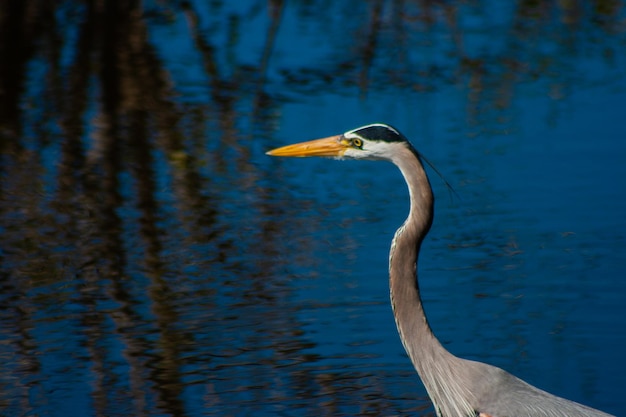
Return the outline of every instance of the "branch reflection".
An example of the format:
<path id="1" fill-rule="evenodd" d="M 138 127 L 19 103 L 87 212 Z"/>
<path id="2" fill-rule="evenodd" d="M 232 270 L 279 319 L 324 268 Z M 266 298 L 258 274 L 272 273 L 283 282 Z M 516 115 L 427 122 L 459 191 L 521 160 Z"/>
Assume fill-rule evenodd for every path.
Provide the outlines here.
<path id="1" fill-rule="evenodd" d="M 358 404 L 362 414 L 399 414 L 424 411 L 429 402 L 409 410 L 366 370 L 350 369 L 343 373 L 318 363 L 294 288 L 284 281 L 286 265 L 308 261 L 288 254 L 308 253 L 315 244 L 313 236 L 289 243 L 279 233 L 291 216 L 269 183 L 278 173 L 256 160 L 267 141 L 275 140 L 284 107 L 291 100 L 325 91 L 366 96 L 384 91 L 427 93 L 452 85 L 465 87 L 468 136 L 482 134 L 489 126 L 510 127 L 517 85 L 529 80 L 542 79 L 546 94 L 557 101 L 579 82 L 559 76 L 582 53 L 602 56 L 609 65 L 622 52 L 624 35 L 623 10 L 619 1 L 569 2 L 517 1 L 510 14 L 492 12 L 490 2 L 453 4 L 443 1 L 385 0 L 288 4 L 280 0 L 239 2 L 156 2 L 11 0 L 0 3 L 0 259 L 2 358 L 0 415 L 48 414 L 49 409 L 87 392 L 86 415 L 191 415 L 199 400 L 226 415 L 242 407 L 255 411 L 261 401 L 311 409 L 311 398 L 320 415 L 339 415 L 347 404 Z M 299 19 L 298 29 L 314 31 L 329 43 L 319 50 L 298 50 L 301 58 L 285 57 L 288 19 Z M 493 13 L 504 36 L 491 50 L 462 20 Z M 247 392 L 239 404 L 228 404 L 233 394 Z M 40 400 L 54 390 L 54 400 L 43 406 Z"/>

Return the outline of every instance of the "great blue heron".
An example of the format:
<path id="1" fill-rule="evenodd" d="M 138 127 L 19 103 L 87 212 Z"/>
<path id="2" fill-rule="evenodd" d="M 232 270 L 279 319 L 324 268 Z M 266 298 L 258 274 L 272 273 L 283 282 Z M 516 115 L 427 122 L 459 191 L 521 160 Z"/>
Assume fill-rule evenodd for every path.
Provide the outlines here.
<path id="1" fill-rule="evenodd" d="M 430 184 L 421 161 L 422 157 L 399 131 L 385 124 L 372 124 L 349 131 L 344 134 L 282 147 L 268 152 L 269 155 L 301 157 L 314 156 L 350 159 L 382 160 L 394 163 L 400 170 L 408 186 L 410 197 L 410 211 L 406 220 L 396 232 L 392 241 L 389 258 L 389 275 L 391 303 L 400 338 L 434 405 L 438 416 L 449 417 L 555 417 L 610 416 L 605 413 L 553 395 L 529 384 L 499 368 L 483 363 L 459 358 L 447 351 L 433 334 L 424 313 L 417 281 L 417 261 L 421 243 L 432 225 L 434 200 Z"/>

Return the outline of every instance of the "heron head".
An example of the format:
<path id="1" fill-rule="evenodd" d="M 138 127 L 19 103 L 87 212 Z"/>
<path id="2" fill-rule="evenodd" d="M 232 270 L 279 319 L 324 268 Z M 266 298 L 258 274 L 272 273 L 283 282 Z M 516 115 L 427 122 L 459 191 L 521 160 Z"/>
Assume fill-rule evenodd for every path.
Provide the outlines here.
<path id="1" fill-rule="evenodd" d="M 398 147 L 406 148 L 411 146 L 406 138 L 397 130 L 389 125 L 376 123 L 364 126 L 348 131 L 342 134 L 286 146 L 269 151 L 267 155 L 278 156 L 305 157 L 314 156 L 342 159 L 393 160 L 394 155 L 398 154 Z"/>

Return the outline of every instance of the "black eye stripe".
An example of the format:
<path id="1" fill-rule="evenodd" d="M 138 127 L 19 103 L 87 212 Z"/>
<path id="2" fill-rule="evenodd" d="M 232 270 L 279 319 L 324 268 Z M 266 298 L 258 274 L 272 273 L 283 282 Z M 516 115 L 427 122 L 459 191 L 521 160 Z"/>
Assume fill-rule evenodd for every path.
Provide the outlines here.
<path id="1" fill-rule="evenodd" d="M 371 125 L 361 128 L 357 129 L 351 132 L 356 135 L 374 140 L 389 142 L 402 142 L 407 140 L 394 129 L 388 126 L 384 125 Z"/>

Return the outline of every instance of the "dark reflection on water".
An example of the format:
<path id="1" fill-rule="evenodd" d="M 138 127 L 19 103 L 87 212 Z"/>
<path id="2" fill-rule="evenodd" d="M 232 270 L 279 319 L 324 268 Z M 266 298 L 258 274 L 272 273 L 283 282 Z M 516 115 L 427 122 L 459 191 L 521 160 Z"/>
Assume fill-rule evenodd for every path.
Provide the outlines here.
<path id="1" fill-rule="evenodd" d="M 262 153 L 278 144 L 337 132 L 383 118 L 417 139 L 459 190 L 461 205 L 442 198 L 437 223 L 424 257 L 423 274 L 442 277 L 424 283 L 425 302 L 437 334 L 453 352 L 502 366 L 544 388 L 620 415 L 626 412 L 620 394 L 624 385 L 624 286 L 625 208 L 623 123 L 624 9 L 618 1 L 477 3 L 378 1 L 373 2 L 248 2 L 1 2 L 0 7 L 0 415 L 435 415 L 399 343 L 386 299 L 386 258 L 388 241 L 407 210 L 400 177 L 387 167 L 315 161 L 272 161 Z"/>

